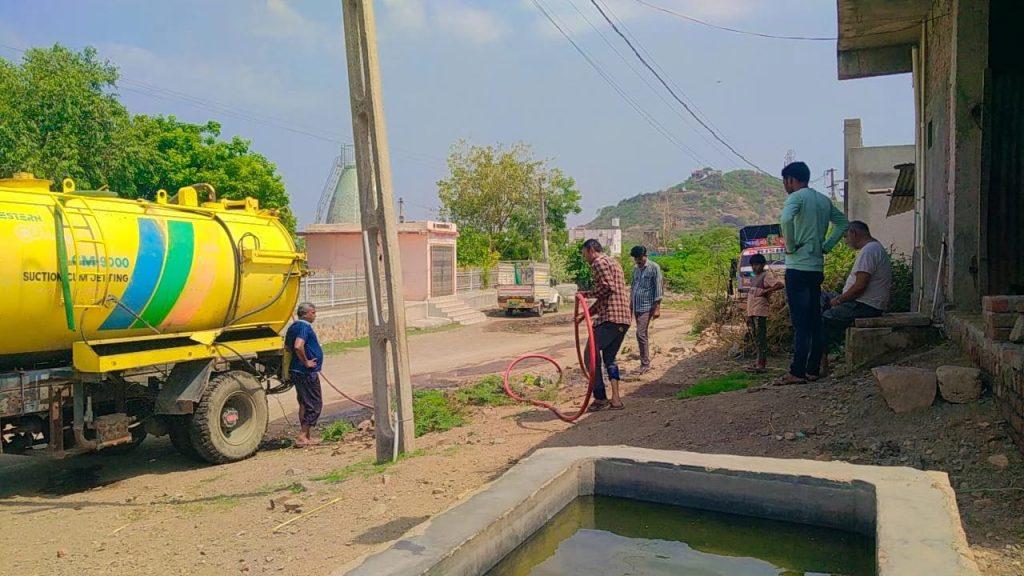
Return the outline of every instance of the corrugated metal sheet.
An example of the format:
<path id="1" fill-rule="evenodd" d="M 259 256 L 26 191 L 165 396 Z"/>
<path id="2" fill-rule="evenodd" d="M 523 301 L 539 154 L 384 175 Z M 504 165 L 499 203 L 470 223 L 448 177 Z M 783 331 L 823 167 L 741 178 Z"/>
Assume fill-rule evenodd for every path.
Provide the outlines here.
<path id="1" fill-rule="evenodd" d="M 898 178 L 891 194 L 889 208 L 886 216 L 890 217 L 913 210 L 915 206 L 915 163 L 906 163 L 894 166 L 899 172 Z"/>
<path id="2" fill-rule="evenodd" d="M 987 127 L 988 153 L 986 168 L 988 187 L 987 226 L 988 294 L 1024 294 L 1024 205 L 1024 74 L 1017 72 L 998 72 L 988 75 L 991 82 Z"/>

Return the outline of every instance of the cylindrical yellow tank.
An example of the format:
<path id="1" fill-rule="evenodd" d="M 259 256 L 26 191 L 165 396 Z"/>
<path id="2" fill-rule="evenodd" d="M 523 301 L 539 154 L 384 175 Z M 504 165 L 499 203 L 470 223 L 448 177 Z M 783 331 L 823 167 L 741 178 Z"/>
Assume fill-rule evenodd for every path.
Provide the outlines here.
<path id="1" fill-rule="evenodd" d="M 45 357 L 68 352 L 75 341 L 97 341 L 142 336 L 187 334 L 206 330 L 265 328 L 279 332 L 289 320 L 298 297 L 301 255 L 274 212 L 259 209 L 255 200 L 214 201 L 212 188 L 198 185 L 181 189 L 173 198 L 160 191 L 156 202 L 121 199 L 105 192 L 75 192 L 71 181 L 64 181 L 64 193 L 49 192 L 50 181 L 34 179 L 28 174 L 20 174 L 0 182 L 0 368 L 28 368 Z"/>

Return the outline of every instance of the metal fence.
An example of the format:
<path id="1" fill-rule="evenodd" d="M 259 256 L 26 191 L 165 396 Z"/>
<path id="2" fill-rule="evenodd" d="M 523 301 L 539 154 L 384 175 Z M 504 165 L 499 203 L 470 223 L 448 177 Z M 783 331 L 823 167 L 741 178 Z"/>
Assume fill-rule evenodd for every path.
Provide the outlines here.
<path id="1" fill-rule="evenodd" d="M 365 303 L 366 297 L 364 277 L 363 273 L 346 273 L 314 272 L 301 280 L 300 291 L 300 301 L 312 303 L 319 308 L 357 306 Z"/>
<path id="2" fill-rule="evenodd" d="M 300 285 L 300 301 L 312 303 L 319 308 L 351 307 L 364 305 L 366 300 L 365 283 L 364 275 L 360 272 L 344 273 L 335 273 L 323 271 L 311 271 L 311 274 L 303 278 Z M 496 270 L 491 270 L 485 275 L 482 269 L 459 269 L 456 276 L 456 292 L 467 292 L 495 286 L 496 281 Z"/>
<path id="3" fill-rule="evenodd" d="M 458 270 L 456 278 L 456 287 L 458 292 L 477 290 L 492 287 L 496 284 L 496 270 L 492 269 L 485 272 L 484 270 L 476 268 L 468 268 Z"/>

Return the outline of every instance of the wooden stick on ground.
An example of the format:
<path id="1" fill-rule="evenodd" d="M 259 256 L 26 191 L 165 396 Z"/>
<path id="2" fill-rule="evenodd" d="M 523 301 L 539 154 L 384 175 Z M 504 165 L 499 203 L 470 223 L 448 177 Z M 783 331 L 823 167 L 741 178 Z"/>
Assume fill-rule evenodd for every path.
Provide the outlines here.
<path id="1" fill-rule="evenodd" d="M 272 532 L 277 532 L 282 528 L 298 520 L 311 515 L 326 507 L 333 505 L 343 499 L 343 497 L 338 497 L 330 501 L 307 512 L 293 518 L 280 524 L 273 529 Z"/>

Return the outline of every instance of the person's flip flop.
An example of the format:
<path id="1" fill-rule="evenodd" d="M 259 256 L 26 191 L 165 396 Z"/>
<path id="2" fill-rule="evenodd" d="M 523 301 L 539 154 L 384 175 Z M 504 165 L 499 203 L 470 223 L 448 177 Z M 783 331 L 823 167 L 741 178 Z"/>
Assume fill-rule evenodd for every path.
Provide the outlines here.
<path id="1" fill-rule="evenodd" d="M 806 384 L 808 379 L 803 379 L 795 377 L 791 375 L 787 374 L 787 375 L 777 379 L 771 383 L 774 386 L 795 385 Z"/>
<path id="2" fill-rule="evenodd" d="M 617 405 L 617 406 L 613 404 L 609 404 L 607 409 L 610 410 L 622 410 L 625 408 L 624 404 Z"/>
<path id="3" fill-rule="evenodd" d="M 603 410 L 607 408 L 608 406 L 607 402 L 598 402 L 596 401 L 591 403 L 589 407 L 587 408 L 587 412 L 598 412 Z"/>

